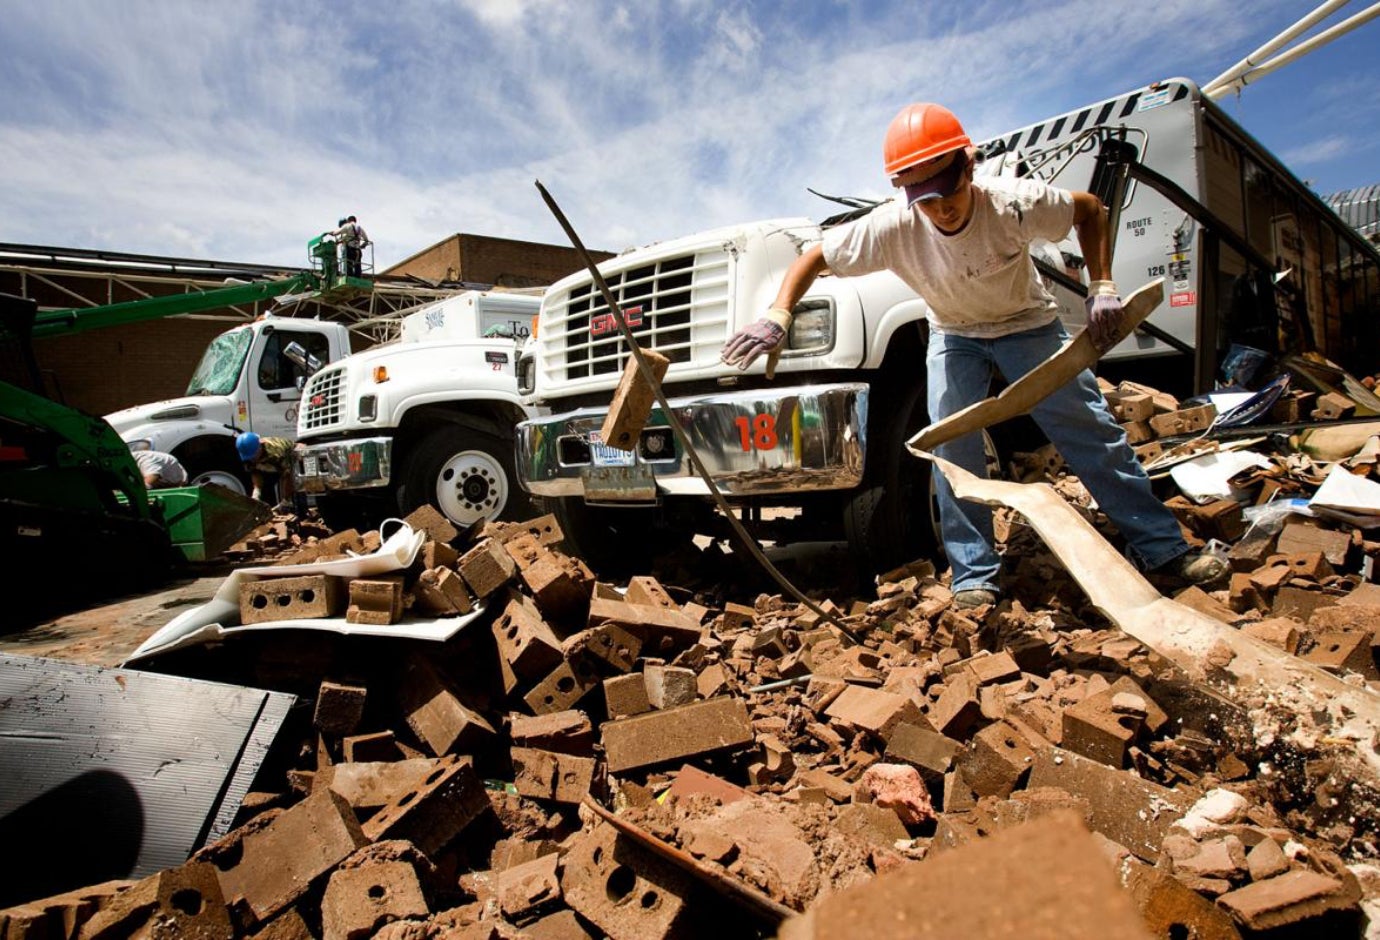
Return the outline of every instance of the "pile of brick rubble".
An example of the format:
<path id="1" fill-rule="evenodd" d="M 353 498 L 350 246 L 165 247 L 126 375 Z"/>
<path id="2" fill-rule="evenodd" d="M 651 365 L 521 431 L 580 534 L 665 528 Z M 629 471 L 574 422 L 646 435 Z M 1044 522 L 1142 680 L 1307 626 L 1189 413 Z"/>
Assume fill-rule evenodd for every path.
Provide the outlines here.
<path id="1" fill-rule="evenodd" d="M 869 598 L 836 606 L 827 589 L 811 590 L 815 609 L 737 579 L 748 564 L 712 549 L 675 568 L 683 584 L 645 574 L 615 587 L 565 552 L 553 517 L 459 532 L 425 509 L 406 520 L 428 536 L 415 565 L 400 576 L 304 585 L 288 571 L 242 589 L 242 619 L 272 619 L 264 598 L 287 593 L 294 616 L 329 615 L 380 625 L 484 611 L 447 643 L 286 635 L 238 639 L 195 660 L 201 674 L 298 694 L 300 705 L 242 807 L 239 827 L 180 866 L 142 880 L 92 886 L 0 912 L 6 937 L 523 937 L 826 936 L 884 930 L 919 935 L 1246 937 L 1365 934 L 1370 898 L 1380 893 L 1375 785 L 1316 716 L 1294 716 L 1304 735 L 1263 730 L 1243 705 L 1186 679 L 1172 663 L 1107 624 L 1018 515 L 999 512 L 999 531 L 1011 569 L 1009 597 L 993 607 L 961 612 L 929 561 L 882 575 Z M 1380 551 L 1361 529 L 1296 515 L 1264 531 L 1241 518 L 1250 497 L 1203 504 L 1170 500 L 1193 542 L 1228 544 L 1232 578 L 1213 592 L 1162 585 L 1182 602 L 1360 686 L 1380 682 L 1374 648 L 1380 589 L 1360 574 Z M 279 519 L 257 552 L 284 566 L 376 549 L 379 532 L 327 534 Z M 1063 497 L 1105 528 L 1078 482 L 1046 465 Z M 1299 482 L 1297 465 L 1236 482 L 1262 490 Z"/>

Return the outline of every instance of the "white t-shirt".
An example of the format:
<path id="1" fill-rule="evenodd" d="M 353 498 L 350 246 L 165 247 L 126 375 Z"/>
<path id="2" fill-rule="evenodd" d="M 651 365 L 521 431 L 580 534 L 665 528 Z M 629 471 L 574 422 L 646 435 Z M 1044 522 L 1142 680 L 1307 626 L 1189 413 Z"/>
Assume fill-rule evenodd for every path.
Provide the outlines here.
<path id="1" fill-rule="evenodd" d="M 972 181 L 973 216 L 961 231 L 949 236 L 935 227 L 919 208 L 908 208 L 901 197 L 890 199 L 856 221 L 824 231 L 822 247 L 824 260 L 831 272 L 841 276 L 857 276 L 881 270 L 891 270 L 924 299 L 931 310 L 929 322 L 939 332 L 989 339 L 1049 324 L 1058 315 L 1055 299 L 1043 285 L 1029 253 L 1030 244 L 1037 239 L 1060 240 L 1071 230 L 1074 214 L 1072 193 L 1037 180 L 987 176 Z"/>
<path id="2" fill-rule="evenodd" d="M 155 473 L 158 478 L 157 486 L 176 487 L 186 483 L 187 477 L 185 469 L 177 459 L 171 455 L 163 452 L 143 450 L 132 452 L 143 477 Z"/>

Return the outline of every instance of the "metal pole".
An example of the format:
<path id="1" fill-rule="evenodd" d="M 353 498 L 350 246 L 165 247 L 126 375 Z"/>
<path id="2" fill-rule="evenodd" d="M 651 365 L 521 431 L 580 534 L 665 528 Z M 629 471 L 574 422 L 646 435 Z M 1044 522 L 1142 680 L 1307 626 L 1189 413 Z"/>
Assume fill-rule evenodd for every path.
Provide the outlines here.
<path id="1" fill-rule="evenodd" d="M 560 208 L 540 181 L 535 181 L 538 190 L 577 251 L 599 289 L 634 358 L 643 379 L 653 391 L 662 412 L 683 450 L 698 474 L 705 482 L 716 505 L 726 518 L 742 542 L 759 563 L 784 590 L 814 613 L 836 626 L 847 636 L 857 642 L 854 632 L 834 615 L 804 595 L 774 566 L 742 525 L 720 492 L 665 397 L 660 384 L 646 362 L 617 302 L 597 266 Z"/>

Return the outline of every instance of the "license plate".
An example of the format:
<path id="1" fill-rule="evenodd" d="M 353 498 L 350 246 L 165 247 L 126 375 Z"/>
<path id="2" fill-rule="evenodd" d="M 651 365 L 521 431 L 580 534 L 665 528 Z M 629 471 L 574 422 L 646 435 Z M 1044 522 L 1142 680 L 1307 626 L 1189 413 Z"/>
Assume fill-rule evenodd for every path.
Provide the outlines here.
<path id="1" fill-rule="evenodd" d="M 306 456 L 303 460 L 303 465 L 304 475 L 311 476 L 317 475 L 318 471 L 318 458 L 314 456 Z"/>
<path id="2" fill-rule="evenodd" d="M 625 451 L 605 444 L 598 432 L 591 432 L 590 441 L 592 464 L 599 467 L 624 467 L 633 466 L 635 461 L 635 453 L 630 450 Z"/>

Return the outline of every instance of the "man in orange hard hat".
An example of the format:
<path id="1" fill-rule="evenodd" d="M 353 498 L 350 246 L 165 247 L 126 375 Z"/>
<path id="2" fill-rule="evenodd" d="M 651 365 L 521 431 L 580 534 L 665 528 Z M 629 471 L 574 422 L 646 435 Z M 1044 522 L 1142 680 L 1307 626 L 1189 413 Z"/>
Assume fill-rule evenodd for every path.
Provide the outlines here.
<path id="1" fill-rule="evenodd" d="M 891 270 L 926 301 L 928 308 L 927 392 L 930 420 L 938 421 L 987 397 L 994 372 L 1015 379 L 1044 362 L 1067 341 L 1054 298 L 1042 283 L 1028 250 L 1035 239 L 1057 242 L 1075 230 L 1092 282 L 1087 300 L 1088 330 L 1099 350 L 1110 348 L 1125 313 L 1110 271 L 1110 233 L 1103 203 L 1091 193 L 1058 188 L 1032 178 L 974 177 L 975 150 L 954 113 L 935 103 L 916 103 L 903 108 L 889 126 L 884 143 L 885 170 L 899 194 L 856 220 L 825 230 L 822 240 L 802 253 L 788 270 L 769 313 L 728 340 L 720 358 L 744 370 L 761 355 L 778 356 L 793 317 L 791 311 L 819 274 L 855 276 Z M 1153 493 L 1150 481 L 1109 410 L 1089 369 L 1036 405 L 1031 415 L 1125 538 L 1132 558 L 1144 569 L 1161 571 L 1199 585 L 1217 580 L 1227 572 L 1225 562 L 1210 554 L 1191 552 L 1173 515 Z M 991 508 L 955 498 L 942 473 L 937 479 L 940 524 L 957 607 L 977 607 L 997 601 L 1000 560 L 994 548 Z M 938 455 L 980 476 L 987 474 L 982 436 L 972 432 L 937 448 Z"/>

